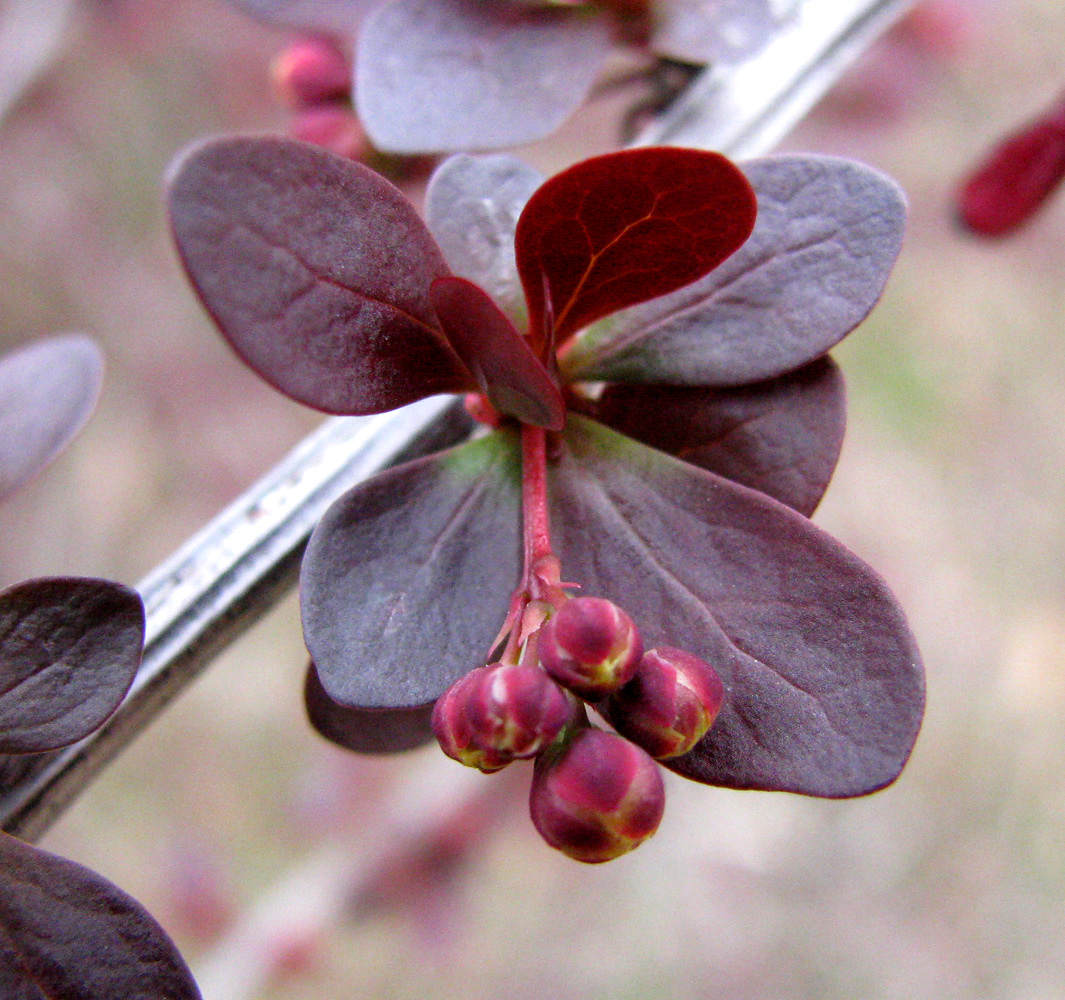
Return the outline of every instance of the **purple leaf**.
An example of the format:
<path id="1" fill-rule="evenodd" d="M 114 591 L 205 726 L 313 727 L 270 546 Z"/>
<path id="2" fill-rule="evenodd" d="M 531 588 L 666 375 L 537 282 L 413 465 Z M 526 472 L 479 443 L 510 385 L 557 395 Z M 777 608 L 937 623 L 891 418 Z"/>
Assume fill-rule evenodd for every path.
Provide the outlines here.
<path id="1" fill-rule="evenodd" d="M 634 384 L 609 384 L 598 401 L 596 418 L 618 431 L 693 464 L 760 491 L 810 517 L 825 493 L 839 456 L 845 430 L 846 404 L 843 378 L 837 366 L 826 356 L 778 379 L 734 388 L 712 388 Z"/>
<path id="2" fill-rule="evenodd" d="M 433 740 L 431 724 L 433 702 L 420 706 L 396 709 L 363 709 L 344 706 L 333 700 L 323 687 L 313 663 L 308 668 L 304 692 L 306 709 L 311 723 L 321 736 L 346 749 L 358 753 L 381 754 L 399 752 L 417 748 Z"/>
<path id="3" fill-rule="evenodd" d="M 905 215 L 905 199 L 896 184 L 878 172 L 857 162 L 821 156 L 793 155 L 754 160 L 743 166 L 758 196 L 758 217 L 753 234 L 738 252 L 704 278 L 672 294 L 641 304 L 598 325 L 575 343 L 562 365 L 569 378 L 700 385 L 736 385 L 776 377 L 822 355 L 863 320 L 879 298 L 900 248 Z"/>
<path id="4" fill-rule="evenodd" d="M 322 31 L 333 33 L 342 38 L 354 37 L 359 24 L 368 11 L 379 4 L 380 0 L 231 0 L 232 4 L 248 15 L 265 22 L 310 31 Z"/>
<path id="5" fill-rule="evenodd" d="M 613 599 L 634 617 L 647 647 L 666 645 L 683 648 L 714 666 L 728 693 L 716 723 L 695 749 L 666 765 L 695 780 L 732 787 L 783 790 L 828 797 L 861 795 L 890 783 L 899 773 L 916 739 L 924 704 L 923 674 L 914 640 L 892 595 L 868 566 L 805 518 L 765 496 L 618 435 L 596 422 L 570 415 L 566 432 L 567 449 L 552 473 L 553 524 L 565 578 L 581 583 L 584 593 Z"/>
<path id="6" fill-rule="evenodd" d="M 0 833 L 0 996 L 7 1000 L 199 1000 L 200 993 L 182 957 L 164 931 L 140 904 L 96 873 L 68 860 L 40 850 Z"/>
<path id="7" fill-rule="evenodd" d="M 791 11 L 777 13 L 783 5 L 776 0 L 659 0 L 655 5 L 655 21 L 650 47 L 657 53 L 691 64 L 728 63 L 748 57 L 762 48 L 794 13 L 797 3 L 791 3 Z"/>
<path id="8" fill-rule="evenodd" d="M 480 0 L 390 0 L 368 16 L 361 29 L 356 59 L 357 111 L 372 142 L 383 150 L 399 153 L 440 152 L 504 147 L 528 142 L 552 133 L 585 99 L 611 44 L 608 20 L 588 7 L 568 9 Z"/>
<path id="9" fill-rule="evenodd" d="M 34 753 L 68 745 L 94 731 L 113 713 L 129 688 L 141 661 L 145 624 L 144 608 L 137 593 L 113 581 L 70 577 L 29 580 L 0 593 L 0 753 Z"/>
<path id="10" fill-rule="evenodd" d="M 442 326 L 453 348 L 476 379 L 481 390 L 500 413 L 510 415 L 527 424 L 561 431 L 565 420 L 565 406 L 557 386 L 526 340 L 481 288 L 462 278 L 446 277 L 435 280 L 431 289 L 431 298 Z"/>
<path id="11" fill-rule="evenodd" d="M 85 335 L 69 334 L 40 340 L 6 355 L 0 361 L 0 499 L 17 490 L 56 457 L 80 431 L 95 407 L 101 388 L 104 366 L 102 354 L 94 341 Z"/>
<path id="12" fill-rule="evenodd" d="M 513 157 L 503 154 L 476 156 L 461 154 L 445 160 L 432 175 L 426 193 L 426 217 L 429 228 L 441 248 L 452 271 L 483 288 L 521 330 L 526 326 L 526 308 L 515 259 L 514 236 L 517 220 L 525 204 L 544 179 L 540 173 Z"/>
<path id="13" fill-rule="evenodd" d="M 209 141 L 184 154 L 173 173 L 169 188 L 171 223 L 178 248 L 193 285 L 226 338 L 245 362 L 275 387 L 301 402 L 331 413 L 365 414 L 391 409 L 429 395 L 475 388 L 474 383 L 440 333 L 429 299 L 429 285 L 449 272 L 438 247 L 410 204 L 396 188 L 368 168 L 311 146 L 279 138 L 240 138 Z"/>
<path id="14" fill-rule="evenodd" d="M 520 453 L 516 434 L 498 431 L 480 440 L 391 469 L 352 489 L 331 506 L 311 536 L 301 571 L 300 592 L 305 639 L 323 685 L 333 701 L 359 708 L 408 708 L 427 705 L 463 674 L 481 662 L 504 619 L 521 570 Z"/>

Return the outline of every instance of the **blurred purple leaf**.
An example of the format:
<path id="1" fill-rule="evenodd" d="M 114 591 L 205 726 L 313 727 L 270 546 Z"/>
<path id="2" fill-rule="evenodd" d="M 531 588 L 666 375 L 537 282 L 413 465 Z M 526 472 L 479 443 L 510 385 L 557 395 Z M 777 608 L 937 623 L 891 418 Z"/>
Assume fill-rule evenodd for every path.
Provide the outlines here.
<path id="1" fill-rule="evenodd" d="M 810 517 L 823 496 L 839 458 L 845 429 L 846 403 L 843 377 L 836 365 L 826 356 L 777 379 L 734 388 L 713 388 L 633 384 L 608 384 L 598 402 L 595 417 L 615 430 L 707 470 L 760 491 Z"/>
<path id="2" fill-rule="evenodd" d="M 474 0 L 390 0 L 369 14 L 360 31 L 356 60 L 356 101 L 358 113 L 372 142 L 379 148 L 394 153 L 440 152 L 503 147 L 529 142 L 553 132 L 585 99 L 611 45 L 608 19 L 589 7 L 564 8 Z"/>
<path id="3" fill-rule="evenodd" d="M 230 0 L 233 5 L 248 15 L 264 22 L 311 31 L 323 31 L 344 38 L 354 37 L 362 18 L 374 7 L 380 4 L 380 0 Z"/>
<path id="4" fill-rule="evenodd" d="M 526 306 L 518 277 L 514 245 L 514 235 L 518 217 L 529 198 L 544 179 L 540 173 L 517 159 L 505 154 L 478 156 L 459 154 L 444 161 L 432 175 L 426 193 L 426 221 L 454 274 L 472 281 L 484 289 L 520 329 L 525 327 Z"/>
<path id="5" fill-rule="evenodd" d="M 420 706 L 396 709 L 364 709 L 348 707 L 333 700 L 322 685 L 313 662 L 307 672 L 304 691 L 305 703 L 309 719 L 316 731 L 325 738 L 350 751 L 376 754 L 400 752 L 420 747 L 434 739 L 431 724 L 433 702 Z"/>
<path id="6" fill-rule="evenodd" d="M 350 490 L 330 507 L 310 538 L 299 581 L 305 639 L 324 689 L 335 702 L 359 708 L 407 708 L 427 705 L 490 652 L 489 646 L 504 619 L 521 571 L 520 451 L 515 433 L 501 430 L 474 442 L 391 469 Z"/>
<path id="7" fill-rule="evenodd" d="M 778 0 L 657 0 L 650 46 L 656 53 L 691 64 L 727 64 L 754 54 L 765 45 L 782 24 L 792 17 L 799 4 L 797 0 L 784 3 Z"/>
<path id="8" fill-rule="evenodd" d="M 568 376 L 575 379 L 669 383 L 683 385 L 736 385 L 777 377 L 825 353 L 866 317 L 882 292 L 901 245 L 906 203 L 898 185 L 880 173 L 857 162 L 821 156 L 787 155 L 748 162 L 742 166 L 758 196 L 758 217 L 752 237 L 730 258 L 704 278 L 673 293 L 609 318 L 576 341 L 562 365 Z"/>
<path id="9" fill-rule="evenodd" d="M 97 874 L 73 862 L 34 848 L 5 834 L 0 834 L 0 996 L 7 1000 L 199 1000 L 200 993 L 182 957 L 164 931 L 139 903 Z"/>
<path id="10" fill-rule="evenodd" d="M 85 335 L 70 334 L 38 340 L 0 358 L 0 499 L 17 490 L 56 457 L 80 431 L 95 408 L 102 384 L 104 365 L 102 354 L 94 341 Z"/>
<path id="11" fill-rule="evenodd" d="M 0 593 L 0 753 L 32 753 L 63 747 L 89 735 L 111 715 L 130 687 L 141 660 L 146 616 L 138 593 L 110 580 L 63 577 L 28 580 Z"/>
<path id="12" fill-rule="evenodd" d="M 449 274 L 441 253 L 411 205 L 395 187 L 368 168 L 306 144 L 278 138 L 215 139 L 192 148 L 178 163 L 169 184 L 170 214 L 175 239 L 189 277 L 218 326 L 240 357 L 267 381 L 296 400 L 330 413 L 366 414 L 388 410 L 432 394 L 473 389 L 475 384 L 441 334 L 428 296 L 432 279 Z"/>
<path id="13" fill-rule="evenodd" d="M 431 289 L 431 298 L 442 326 L 453 348 L 477 380 L 480 389 L 500 413 L 512 416 L 527 424 L 561 431 L 565 420 L 565 407 L 558 387 L 527 341 L 482 288 L 462 278 L 446 277 L 435 280 Z"/>
<path id="14" fill-rule="evenodd" d="M 616 601 L 634 617 L 648 646 L 680 646 L 710 663 L 722 678 L 728 695 L 716 723 L 694 750 L 666 765 L 688 778 L 729 787 L 783 790 L 828 797 L 860 796 L 892 782 L 906 761 L 918 732 L 925 700 L 920 658 L 899 606 L 873 570 L 802 516 L 767 497 L 647 447 L 584 418 L 571 416 L 565 433 L 566 448 L 551 477 L 557 550 L 569 578 L 581 581 L 584 592 Z"/>

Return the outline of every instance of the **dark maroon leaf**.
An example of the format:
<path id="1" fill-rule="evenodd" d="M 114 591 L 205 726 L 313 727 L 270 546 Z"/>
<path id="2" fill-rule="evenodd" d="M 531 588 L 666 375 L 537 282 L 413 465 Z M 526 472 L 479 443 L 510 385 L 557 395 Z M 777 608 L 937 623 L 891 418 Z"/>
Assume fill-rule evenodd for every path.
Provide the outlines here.
<path id="1" fill-rule="evenodd" d="M 182 957 L 165 932 L 140 904 L 99 875 L 69 860 L 40 850 L 0 833 L 0 996 L 7 1000 L 199 1000 L 200 993 Z"/>
<path id="2" fill-rule="evenodd" d="M 381 149 L 399 153 L 437 152 L 504 147 L 528 142 L 553 132 L 585 99 L 611 44 L 608 20 L 589 7 L 568 8 L 482 0 L 390 0 L 367 17 L 360 31 L 356 60 L 356 107 L 372 142 Z"/>
<path id="3" fill-rule="evenodd" d="M 565 419 L 565 408 L 559 389 L 526 340 L 483 289 L 462 278 L 446 277 L 435 280 L 431 290 L 432 302 L 442 326 L 454 350 L 476 378 L 481 390 L 500 413 L 513 416 L 527 424 L 561 430 Z"/>
<path id="4" fill-rule="evenodd" d="M 137 593 L 113 581 L 84 578 L 36 578 L 0 592 L 0 753 L 33 753 L 65 746 L 93 732 L 118 706 L 133 680 L 141 660 L 145 626 L 144 608 Z"/>
<path id="5" fill-rule="evenodd" d="M 353 37 L 360 21 L 368 11 L 379 4 L 380 0 L 231 0 L 232 4 L 254 18 L 270 23 L 289 26 L 305 30 L 332 32 L 341 37 Z"/>
<path id="6" fill-rule="evenodd" d="M 432 175 L 426 193 L 426 221 L 454 274 L 472 281 L 490 294 L 496 303 L 521 330 L 526 326 L 526 305 L 517 272 L 514 245 L 514 234 L 518 217 L 528 199 L 544 179 L 540 173 L 517 159 L 505 154 L 474 156 L 461 154 L 446 159 Z"/>
<path id="7" fill-rule="evenodd" d="M 308 668 L 304 692 L 306 707 L 310 721 L 319 734 L 345 749 L 360 753 L 381 754 L 400 752 L 420 747 L 433 739 L 431 724 L 433 701 L 425 705 L 398 709 L 363 709 L 344 706 L 333 700 L 325 690 L 312 663 Z"/>
<path id="8" fill-rule="evenodd" d="M 102 354 L 92 339 L 84 335 L 70 334 L 37 341 L 0 358 L 0 499 L 17 490 L 56 457 L 79 432 L 95 408 L 102 382 L 104 366 Z"/>
<path id="9" fill-rule="evenodd" d="M 687 778 L 731 787 L 783 790 L 828 797 L 861 795 L 890 783 L 899 774 L 916 738 L 923 710 L 924 684 L 918 651 L 897 603 L 872 569 L 802 516 L 765 496 L 618 435 L 594 421 L 571 415 L 566 430 L 567 449 L 552 472 L 553 524 L 565 578 L 580 583 L 584 593 L 610 598 L 631 613 L 649 648 L 666 645 L 683 648 L 714 666 L 728 692 L 717 722 L 693 751 L 667 764 Z"/>
<path id="10" fill-rule="evenodd" d="M 693 464 L 760 491 L 810 517 L 825 493 L 839 456 L 845 430 L 846 404 L 843 378 L 837 366 L 826 356 L 778 379 L 734 388 L 712 388 L 634 384 L 608 385 L 598 402 L 596 417 L 614 429 Z"/>
<path id="11" fill-rule="evenodd" d="M 735 385 L 777 377 L 823 354 L 865 318 L 881 294 L 900 247 L 905 217 L 905 202 L 900 189 L 889 179 L 863 164 L 829 157 L 789 155 L 748 162 L 743 167 L 758 195 L 758 220 L 751 238 L 731 258 L 700 281 L 605 321 L 574 343 L 562 367 L 570 378 L 697 385 Z"/>
<path id="12" fill-rule="evenodd" d="M 305 639 L 323 686 L 334 701 L 352 707 L 397 709 L 425 706 L 490 653 L 489 646 L 504 620 L 521 569 L 520 450 L 516 434 L 501 430 L 474 442 L 394 468 L 349 491 L 330 507 L 311 537 L 301 571 L 300 592 Z"/>
<path id="13" fill-rule="evenodd" d="M 517 265 L 528 303 L 530 329 L 535 336 L 547 335 L 546 322 L 550 316 L 559 345 L 573 332 L 608 314 L 687 285 L 718 265 L 741 245 L 752 230 L 756 209 L 752 189 L 737 167 L 720 154 L 691 149 L 659 147 L 627 150 L 584 160 L 550 179 L 531 197 L 519 219 L 516 234 Z"/>
<path id="14" fill-rule="evenodd" d="M 279 138 L 240 138 L 209 141 L 187 152 L 172 175 L 169 188 L 171 224 L 184 265 L 203 302 L 237 353 L 268 382 L 297 400 L 331 413 L 372 413 L 393 408 L 429 395 L 475 388 L 473 382 L 445 341 L 429 302 L 430 283 L 449 272 L 438 247 L 410 204 L 396 188 L 368 168 L 311 146 Z"/>

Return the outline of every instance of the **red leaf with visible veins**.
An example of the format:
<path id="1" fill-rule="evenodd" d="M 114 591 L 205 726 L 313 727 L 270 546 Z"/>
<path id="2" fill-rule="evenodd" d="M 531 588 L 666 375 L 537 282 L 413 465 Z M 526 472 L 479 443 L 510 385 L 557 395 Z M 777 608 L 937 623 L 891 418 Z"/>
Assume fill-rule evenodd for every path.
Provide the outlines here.
<path id="1" fill-rule="evenodd" d="M 476 285 L 462 278 L 446 277 L 435 280 L 431 288 L 431 300 L 450 343 L 496 409 L 529 424 L 561 431 L 565 418 L 565 407 L 556 385 L 525 339 L 487 294 Z"/>
<path id="2" fill-rule="evenodd" d="M 548 336 L 546 317 L 552 316 L 558 342 L 595 320 L 620 309 L 674 291 L 703 276 L 732 254 L 751 235 L 756 211 L 755 195 L 743 174 L 721 154 L 690 149 L 660 147 L 628 150 L 584 160 L 550 179 L 533 194 L 519 220 L 515 237 L 518 268 L 529 306 L 530 330 L 535 339 Z"/>

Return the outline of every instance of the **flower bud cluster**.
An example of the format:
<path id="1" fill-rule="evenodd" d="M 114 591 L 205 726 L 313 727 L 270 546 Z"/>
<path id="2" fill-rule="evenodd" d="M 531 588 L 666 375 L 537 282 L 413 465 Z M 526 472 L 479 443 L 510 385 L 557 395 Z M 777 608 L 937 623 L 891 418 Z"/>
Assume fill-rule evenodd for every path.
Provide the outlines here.
<path id="1" fill-rule="evenodd" d="M 450 687 L 434 706 L 433 729 L 444 752 L 462 763 L 490 773 L 517 759 L 537 758 L 529 800 L 533 824 L 548 843 L 574 859 L 591 863 L 611 860 L 639 845 L 656 831 L 664 810 L 664 787 L 656 760 L 687 754 L 712 726 L 724 698 L 724 687 L 714 668 L 685 650 L 663 647 L 644 651 L 639 629 L 620 607 L 599 597 L 569 598 L 526 639 L 540 662 L 494 663 L 474 669 Z M 614 734 L 590 725 L 581 700 L 592 704 L 614 725 Z"/>

